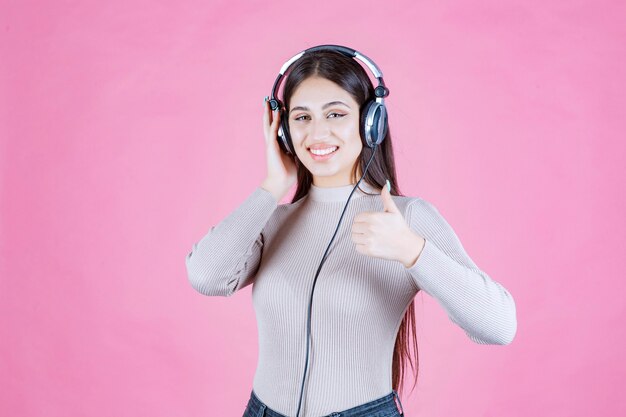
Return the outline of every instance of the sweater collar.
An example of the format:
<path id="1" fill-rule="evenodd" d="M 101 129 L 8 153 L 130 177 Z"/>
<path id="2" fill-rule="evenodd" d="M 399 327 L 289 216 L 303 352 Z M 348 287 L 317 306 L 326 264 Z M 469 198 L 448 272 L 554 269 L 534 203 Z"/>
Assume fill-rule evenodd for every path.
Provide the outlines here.
<path id="1" fill-rule="evenodd" d="M 347 201 L 347 200 L 356 184 L 352 184 L 334 187 L 319 187 L 311 184 L 308 194 L 309 198 L 314 201 L 325 202 Z M 352 199 L 359 198 L 367 194 L 365 193 L 374 194 L 380 194 L 380 190 L 367 183 L 363 179 L 352 195 Z"/>

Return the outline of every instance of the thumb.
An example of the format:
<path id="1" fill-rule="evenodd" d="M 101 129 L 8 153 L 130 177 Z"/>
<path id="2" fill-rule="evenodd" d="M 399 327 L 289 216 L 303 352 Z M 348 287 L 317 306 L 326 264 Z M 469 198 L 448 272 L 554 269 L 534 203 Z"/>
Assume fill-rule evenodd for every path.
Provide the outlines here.
<path id="1" fill-rule="evenodd" d="M 389 190 L 390 186 L 389 180 L 387 180 L 387 185 L 383 186 L 380 194 L 383 201 L 384 209 L 385 212 L 398 213 L 400 212 L 393 200 Z"/>

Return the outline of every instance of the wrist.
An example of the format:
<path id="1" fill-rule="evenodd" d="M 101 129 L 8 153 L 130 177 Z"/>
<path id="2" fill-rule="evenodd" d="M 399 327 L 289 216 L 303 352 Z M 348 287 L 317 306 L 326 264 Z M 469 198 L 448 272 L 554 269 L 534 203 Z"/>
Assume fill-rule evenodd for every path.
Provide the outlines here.
<path id="1" fill-rule="evenodd" d="M 277 201 L 280 201 L 284 196 L 288 190 L 286 190 L 280 185 L 266 178 L 263 182 L 262 181 L 261 188 L 262 188 L 269 192 L 275 197 Z"/>

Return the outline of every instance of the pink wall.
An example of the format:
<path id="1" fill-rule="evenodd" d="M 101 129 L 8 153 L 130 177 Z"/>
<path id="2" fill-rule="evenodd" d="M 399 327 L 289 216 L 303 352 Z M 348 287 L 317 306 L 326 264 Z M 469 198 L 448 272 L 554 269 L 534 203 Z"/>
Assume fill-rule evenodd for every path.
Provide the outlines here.
<path id="1" fill-rule="evenodd" d="M 215 1 L 1 2 L 0 7 L 1 262 L 0 267 L 0 414 L 16 416 L 239 416 L 248 400 L 256 364 L 257 333 L 249 286 L 231 298 L 206 298 L 195 292 L 187 281 L 184 258 L 193 243 L 241 202 L 265 177 L 261 103 L 284 60 L 312 45 L 334 43 L 350 46 L 373 58 L 383 71 L 391 94 L 387 99 L 402 190 L 433 202 L 454 228 L 473 260 L 515 295 L 519 331 L 511 346 L 474 345 L 428 295 L 417 295 L 421 375 L 416 390 L 402 398 L 408 417 L 471 416 L 576 416 L 625 415 L 624 311 L 625 145 L 626 6 L 620 1 L 406 1 L 385 3 L 364 0 L 344 2 L 249 2 Z"/>

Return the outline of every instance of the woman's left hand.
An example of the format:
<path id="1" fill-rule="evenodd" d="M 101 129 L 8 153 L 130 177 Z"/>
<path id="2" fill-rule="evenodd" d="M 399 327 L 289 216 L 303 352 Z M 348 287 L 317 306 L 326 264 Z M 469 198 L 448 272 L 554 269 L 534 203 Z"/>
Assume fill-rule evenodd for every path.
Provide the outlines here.
<path id="1" fill-rule="evenodd" d="M 395 204 L 387 187 L 383 186 L 380 194 L 383 201 L 384 212 L 360 212 L 354 218 L 352 228 L 352 239 L 356 246 L 356 250 L 363 254 L 380 258 L 399 261 L 407 268 L 415 264 L 425 244 L 424 239 L 413 231 L 406 222 L 401 212 Z"/>

